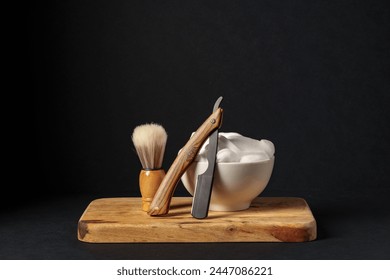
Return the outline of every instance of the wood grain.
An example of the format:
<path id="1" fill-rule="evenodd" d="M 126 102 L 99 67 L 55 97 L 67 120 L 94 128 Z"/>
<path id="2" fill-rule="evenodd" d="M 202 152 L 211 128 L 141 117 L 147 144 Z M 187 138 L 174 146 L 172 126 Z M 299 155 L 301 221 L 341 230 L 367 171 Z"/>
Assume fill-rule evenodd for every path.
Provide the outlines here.
<path id="1" fill-rule="evenodd" d="M 219 108 L 209 116 L 188 141 L 177 156 L 167 172 L 156 193 L 152 202 L 151 202 L 148 214 L 153 216 L 160 215 L 166 215 L 169 211 L 171 200 L 179 180 L 188 167 L 193 161 L 202 145 L 213 131 L 221 126 L 223 110 Z"/>
<path id="2" fill-rule="evenodd" d="M 194 219 L 190 213 L 192 197 L 173 197 L 171 204 L 171 211 L 167 216 L 151 217 L 141 210 L 141 198 L 103 198 L 92 201 L 81 216 L 78 225 L 78 239 L 85 242 L 98 243 L 135 243 L 158 242 L 304 242 L 316 239 L 316 222 L 308 205 L 304 199 L 287 197 L 260 197 L 255 199 L 248 210 L 232 212 L 218 212 L 210 211 L 207 219 Z"/>

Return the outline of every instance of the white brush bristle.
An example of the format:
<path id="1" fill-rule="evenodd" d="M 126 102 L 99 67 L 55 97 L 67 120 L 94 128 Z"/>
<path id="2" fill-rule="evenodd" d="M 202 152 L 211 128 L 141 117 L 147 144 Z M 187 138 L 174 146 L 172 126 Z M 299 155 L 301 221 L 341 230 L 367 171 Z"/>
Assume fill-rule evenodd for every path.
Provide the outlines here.
<path id="1" fill-rule="evenodd" d="M 158 169 L 162 167 L 163 158 L 164 156 L 167 139 L 167 134 L 164 128 L 158 124 L 152 123 L 150 124 L 144 124 L 136 127 L 133 132 L 132 136 L 132 140 L 139 158 L 141 162 L 143 169 Z"/>

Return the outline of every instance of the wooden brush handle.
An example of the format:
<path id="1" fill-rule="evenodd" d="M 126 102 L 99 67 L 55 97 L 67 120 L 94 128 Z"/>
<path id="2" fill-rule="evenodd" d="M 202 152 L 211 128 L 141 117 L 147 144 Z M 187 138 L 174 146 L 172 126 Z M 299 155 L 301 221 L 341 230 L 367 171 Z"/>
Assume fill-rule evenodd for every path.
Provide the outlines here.
<path id="1" fill-rule="evenodd" d="M 142 169 L 140 172 L 139 177 L 139 185 L 142 198 L 142 210 L 146 212 L 149 210 L 150 206 L 155 194 L 157 191 L 162 181 L 165 176 L 165 172 L 163 169 L 151 170 L 146 170 Z"/>
<path id="2" fill-rule="evenodd" d="M 213 131 L 221 126 L 222 122 L 222 116 L 223 110 L 218 107 L 197 130 L 193 136 L 188 141 L 182 149 L 172 164 L 160 185 L 154 197 L 149 209 L 148 214 L 152 216 L 164 215 L 168 213 L 172 197 L 178 182 L 183 174 L 194 160 L 202 145 Z"/>

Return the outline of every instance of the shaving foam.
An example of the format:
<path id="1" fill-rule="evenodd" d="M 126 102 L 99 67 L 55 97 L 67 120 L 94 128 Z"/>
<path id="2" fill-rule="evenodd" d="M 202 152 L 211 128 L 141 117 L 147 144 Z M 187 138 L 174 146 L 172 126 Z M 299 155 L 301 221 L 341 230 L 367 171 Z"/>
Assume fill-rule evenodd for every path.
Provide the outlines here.
<path id="1" fill-rule="evenodd" d="M 216 159 L 216 162 L 254 162 L 265 161 L 270 159 L 274 156 L 275 150 L 274 144 L 270 141 L 265 139 L 259 140 L 253 139 L 234 132 L 219 132 L 218 137 L 218 147 Z M 199 162 L 203 161 L 207 161 L 208 145 L 209 141 L 207 140 L 202 146 L 195 160 L 195 161 Z"/>

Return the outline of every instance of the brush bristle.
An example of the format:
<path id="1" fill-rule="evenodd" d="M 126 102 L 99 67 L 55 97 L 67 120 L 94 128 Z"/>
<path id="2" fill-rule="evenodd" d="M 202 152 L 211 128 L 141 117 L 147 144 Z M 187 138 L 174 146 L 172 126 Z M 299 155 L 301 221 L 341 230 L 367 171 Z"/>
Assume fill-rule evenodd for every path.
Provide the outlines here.
<path id="1" fill-rule="evenodd" d="M 167 139 L 167 134 L 165 130 L 161 125 L 153 123 L 148 124 L 144 124 L 136 127 L 133 132 L 132 136 L 132 140 L 141 163 L 143 169 L 158 169 L 162 167 L 163 158 L 164 156 Z"/>

